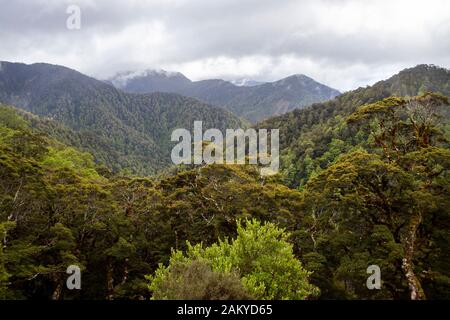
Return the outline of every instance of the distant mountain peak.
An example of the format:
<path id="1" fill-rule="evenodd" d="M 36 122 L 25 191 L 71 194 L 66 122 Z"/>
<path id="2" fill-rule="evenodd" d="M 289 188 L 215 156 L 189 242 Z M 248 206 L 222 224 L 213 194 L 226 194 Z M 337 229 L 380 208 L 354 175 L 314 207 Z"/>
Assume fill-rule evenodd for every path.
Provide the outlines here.
<path id="1" fill-rule="evenodd" d="M 286 83 L 295 83 L 293 82 L 300 83 L 311 83 L 316 82 L 315 80 L 303 74 L 296 74 L 289 76 L 280 80 L 271 83 L 276 84 L 284 85 Z"/>
<path id="2" fill-rule="evenodd" d="M 119 72 L 115 75 L 118 76 L 127 76 L 134 77 L 153 76 L 158 76 L 171 77 L 184 76 L 183 74 L 179 72 L 167 71 L 163 69 L 144 69 L 146 70 L 125 71 Z"/>
<path id="3" fill-rule="evenodd" d="M 340 94 L 337 90 L 326 86 L 303 74 L 295 74 L 283 79 L 272 82 L 261 82 L 246 78 L 239 78 L 234 80 L 210 79 L 198 81 L 191 81 L 180 73 L 161 70 L 148 70 L 144 71 L 120 73 L 108 81 L 118 88 L 126 92 L 139 93 L 165 92 L 176 93 L 186 96 L 196 98 L 207 103 L 221 107 L 253 123 L 272 116 L 284 113 L 297 108 L 301 108 L 316 102 L 320 102 L 331 99 Z"/>
<path id="4" fill-rule="evenodd" d="M 303 74 L 294 74 L 285 78 L 300 79 L 308 79 L 312 80 L 313 79 Z"/>
<path id="5" fill-rule="evenodd" d="M 450 70 L 446 68 L 442 67 L 432 64 L 420 64 L 413 67 L 404 69 L 399 72 L 398 75 L 406 74 L 412 72 L 424 72 L 441 71 L 445 71 L 446 73 L 450 73 Z"/>

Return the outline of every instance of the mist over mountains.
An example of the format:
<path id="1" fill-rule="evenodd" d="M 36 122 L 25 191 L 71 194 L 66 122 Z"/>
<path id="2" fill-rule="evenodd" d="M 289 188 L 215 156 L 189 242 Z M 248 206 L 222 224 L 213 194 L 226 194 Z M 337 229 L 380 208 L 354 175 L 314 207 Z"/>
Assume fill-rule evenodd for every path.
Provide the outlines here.
<path id="1" fill-rule="evenodd" d="M 264 84 L 265 82 L 257 81 L 245 78 L 241 78 L 239 79 L 231 80 L 230 82 L 233 84 L 237 86 L 245 86 L 250 87 Z"/>

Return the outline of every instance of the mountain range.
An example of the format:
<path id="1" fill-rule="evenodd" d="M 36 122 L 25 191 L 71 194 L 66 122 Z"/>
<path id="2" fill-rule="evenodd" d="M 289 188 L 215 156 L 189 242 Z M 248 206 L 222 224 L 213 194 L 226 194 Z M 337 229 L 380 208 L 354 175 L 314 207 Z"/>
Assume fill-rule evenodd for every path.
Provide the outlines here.
<path id="1" fill-rule="evenodd" d="M 0 102 L 17 107 L 44 118 L 47 122 L 53 120 L 58 125 L 52 125 L 65 138 L 65 142 L 92 153 L 98 162 L 104 163 L 116 171 L 126 169 L 137 174 L 148 175 L 170 165 L 170 133 L 177 128 L 191 129 L 195 120 L 204 121 L 204 128 L 236 128 L 245 127 L 246 123 L 227 111 L 190 98 L 171 93 L 129 94 L 117 89 L 112 86 L 65 67 L 41 63 L 29 65 L 18 63 L 1 62 L 0 77 Z"/>
<path id="2" fill-rule="evenodd" d="M 145 94 L 126 93 L 105 82 L 94 79 L 69 68 L 41 63 L 29 65 L 17 63 L 2 62 L 0 72 L 0 102 L 31 112 L 28 116 L 34 126 L 67 144 L 92 153 L 97 162 L 104 164 L 114 171 L 127 170 L 135 174 L 145 175 L 154 174 L 171 165 L 170 150 L 174 143 L 170 142 L 170 135 L 174 128 L 192 129 L 194 120 L 204 121 L 204 128 L 212 127 L 221 129 L 247 127 L 248 123 L 227 110 L 178 94 L 157 92 Z M 312 172 L 304 166 L 311 159 L 315 167 L 326 166 L 328 162 L 322 158 L 331 147 L 332 140 L 339 138 L 334 132 L 329 130 L 330 126 L 339 126 L 344 118 L 361 105 L 377 101 L 392 95 L 411 96 L 428 91 L 433 91 L 450 96 L 450 72 L 446 69 L 428 65 L 420 65 L 401 72 L 372 86 L 348 92 L 326 102 L 316 103 L 307 108 L 294 110 L 259 123 L 255 127 L 280 129 L 281 163 L 291 186 L 299 186 Z M 132 91 L 131 87 L 141 91 L 135 84 L 142 84 L 142 91 L 146 87 L 143 82 L 135 79 L 145 79 L 150 87 L 158 86 L 158 90 L 163 91 L 177 83 L 181 89 L 187 84 L 198 89 L 198 95 L 210 95 L 210 100 L 225 99 L 223 93 L 227 91 L 233 98 L 233 92 L 250 88 L 256 91 L 244 93 L 254 97 L 257 92 L 273 90 L 272 98 L 290 96 L 282 92 L 293 92 L 292 96 L 299 95 L 300 90 L 294 85 L 314 81 L 302 76 L 293 76 L 276 82 L 250 87 L 239 87 L 222 80 L 207 80 L 193 83 L 181 74 L 156 71 L 138 76 L 134 74 L 125 74 L 111 82 L 116 86 L 129 86 L 127 90 Z M 289 83 L 295 83 L 289 89 Z"/>
<path id="3" fill-rule="evenodd" d="M 127 92 L 136 93 L 170 92 L 192 97 L 213 105 L 219 106 L 253 123 L 273 116 L 282 114 L 292 110 L 305 107 L 313 103 L 329 100 L 337 96 L 340 92 L 322 84 L 304 75 L 298 74 L 274 82 L 264 83 L 243 79 L 231 82 L 219 79 L 214 79 L 198 81 L 192 81 L 180 73 L 161 70 L 149 70 L 140 72 L 125 72 L 119 73 L 106 81 Z"/>

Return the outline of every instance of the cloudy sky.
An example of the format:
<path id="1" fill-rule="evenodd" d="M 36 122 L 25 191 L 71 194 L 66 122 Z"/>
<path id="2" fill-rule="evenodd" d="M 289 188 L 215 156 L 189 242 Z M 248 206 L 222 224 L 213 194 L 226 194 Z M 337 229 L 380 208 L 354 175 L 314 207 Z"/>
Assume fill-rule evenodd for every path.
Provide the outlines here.
<path id="1" fill-rule="evenodd" d="M 424 63 L 450 67 L 450 1 L 445 0 L 188 0 L 13 0 L 0 0 L 0 60 L 30 63 L 43 62 L 65 65 L 99 78 L 106 78 L 119 71 L 151 68 L 182 72 L 191 79 L 221 78 L 228 79 L 249 78 L 262 81 L 273 81 L 292 74 L 303 73 L 323 83 L 344 91 L 367 85 L 388 77 L 404 68 Z M 81 30 L 70 30 L 65 26 L 69 15 L 66 11 L 69 5 L 78 5 L 81 10 Z"/>

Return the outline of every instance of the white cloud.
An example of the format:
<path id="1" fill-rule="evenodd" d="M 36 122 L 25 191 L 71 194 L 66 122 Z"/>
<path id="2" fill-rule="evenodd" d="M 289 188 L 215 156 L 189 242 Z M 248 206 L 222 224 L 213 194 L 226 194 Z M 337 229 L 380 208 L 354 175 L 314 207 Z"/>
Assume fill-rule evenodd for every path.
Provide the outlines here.
<path id="1" fill-rule="evenodd" d="M 422 63 L 431 63 L 450 68 L 450 1 L 440 0 L 417 1 L 413 0 L 281 0 L 154 0 L 150 1 L 88 0 L 57 1 L 53 0 L 22 0 L 12 1 L 0 0 L 0 60 L 55 63 L 65 65 L 98 77 L 107 77 L 118 71 L 154 68 L 161 68 L 182 72 L 192 79 L 219 78 L 231 79 L 244 77 L 264 81 L 271 81 L 295 73 L 303 73 L 331 86 L 345 90 L 368 84 L 389 76 L 403 68 Z M 67 4 L 78 4 L 82 11 L 82 30 L 70 31 L 65 28 L 66 10 Z"/>

